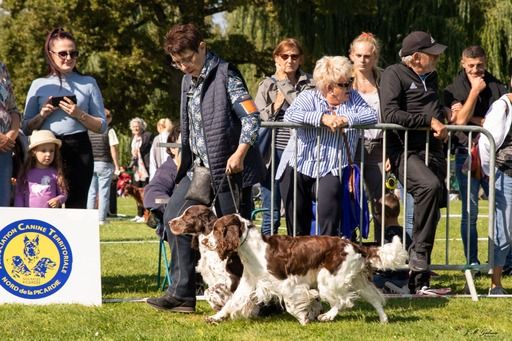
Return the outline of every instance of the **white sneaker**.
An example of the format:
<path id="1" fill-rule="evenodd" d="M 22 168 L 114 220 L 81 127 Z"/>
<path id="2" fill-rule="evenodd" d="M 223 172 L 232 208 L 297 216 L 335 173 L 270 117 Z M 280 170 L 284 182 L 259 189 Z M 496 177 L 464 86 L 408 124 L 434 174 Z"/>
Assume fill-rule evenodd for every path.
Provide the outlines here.
<path id="1" fill-rule="evenodd" d="M 137 223 L 145 223 L 145 221 L 144 217 L 138 217 L 138 219 L 134 221 Z"/>
<path id="2" fill-rule="evenodd" d="M 143 217 L 137 216 L 136 216 L 133 218 L 129 220 L 133 222 L 138 222 L 139 219 Z"/>
<path id="3" fill-rule="evenodd" d="M 406 294 L 410 294 L 410 292 L 407 284 L 402 287 L 400 287 L 391 282 L 385 282 L 384 286 L 387 292 L 388 292 L 391 294 L 401 294 L 405 295 Z"/>

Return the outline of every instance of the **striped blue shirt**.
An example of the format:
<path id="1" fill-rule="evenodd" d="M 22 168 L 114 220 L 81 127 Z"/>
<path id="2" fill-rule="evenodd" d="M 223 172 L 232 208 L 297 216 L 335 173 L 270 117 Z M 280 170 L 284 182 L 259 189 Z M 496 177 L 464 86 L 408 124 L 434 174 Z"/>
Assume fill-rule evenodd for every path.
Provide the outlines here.
<path id="1" fill-rule="evenodd" d="M 333 132 L 327 128 L 317 129 L 321 124 L 321 116 L 329 112 L 330 106 L 319 90 L 314 89 L 301 92 L 286 112 L 284 120 L 288 122 L 304 124 L 311 127 L 297 128 L 297 161 L 294 154 L 288 164 L 293 166 L 297 162 L 297 171 L 311 177 L 316 177 L 318 170 L 320 178 L 330 173 L 336 176 L 339 175 L 340 162 L 339 157 L 341 151 L 341 169 L 348 165 L 348 161 L 342 136 L 339 131 Z M 336 115 L 346 117 L 348 121 L 348 126 L 373 124 L 377 123 L 377 113 L 361 97 L 357 92 L 351 89 L 348 100 L 340 105 L 335 110 Z M 357 129 L 344 128 L 348 142 L 351 156 L 353 161 L 361 131 Z M 317 137 L 320 134 L 320 150 L 318 155 Z"/>

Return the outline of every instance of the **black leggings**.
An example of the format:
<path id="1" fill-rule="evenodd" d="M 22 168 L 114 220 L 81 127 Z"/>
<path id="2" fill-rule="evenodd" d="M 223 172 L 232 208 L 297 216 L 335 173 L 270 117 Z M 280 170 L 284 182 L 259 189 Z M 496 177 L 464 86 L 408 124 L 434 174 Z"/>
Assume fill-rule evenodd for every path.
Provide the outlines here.
<path id="1" fill-rule="evenodd" d="M 88 193 L 94 170 L 93 157 L 91 144 L 87 132 L 82 132 L 74 134 L 61 136 L 56 137 L 62 141 L 62 145 L 60 149 L 64 172 L 64 175 L 68 185 L 68 197 L 65 204 L 66 208 L 87 208 L 87 201 Z"/>

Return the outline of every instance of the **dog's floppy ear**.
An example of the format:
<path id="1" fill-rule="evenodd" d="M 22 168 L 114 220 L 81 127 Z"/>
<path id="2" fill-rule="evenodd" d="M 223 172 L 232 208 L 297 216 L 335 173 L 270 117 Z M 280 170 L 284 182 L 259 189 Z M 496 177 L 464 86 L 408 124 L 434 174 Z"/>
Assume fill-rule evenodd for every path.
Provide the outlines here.
<path id="1" fill-rule="evenodd" d="M 230 215 L 219 218 L 214 225 L 214 235 L 217 242 L 217 249 L 219 256 L 222 260 L 226 259 L 230 254 L 237 251 L 240 244 L 240 233 L 241 223 L 239 219 L 234 215 Z"/>
<path id="2" fill-rule="evenodd" d="M 202 231 L 205 235 L 209 234 L 212 230 L 214 224 L 217 219 L 217 217 L 213 211 L 209 208 L 200 216 L 203 228 L 203 231 Z"/>

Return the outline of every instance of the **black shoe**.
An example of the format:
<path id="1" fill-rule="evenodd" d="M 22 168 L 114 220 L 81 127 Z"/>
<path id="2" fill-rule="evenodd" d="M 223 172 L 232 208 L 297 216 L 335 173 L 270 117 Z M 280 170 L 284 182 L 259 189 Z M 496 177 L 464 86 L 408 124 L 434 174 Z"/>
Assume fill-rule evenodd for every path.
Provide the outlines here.
<path id="1" fill-rule="evenodd" d="M 186 301 L 177 299 L 167 294 L 158 298 L 147 298 L 146 303 L 157 309 L 172 312 L 177 312 L 188 313 L 195 312 L 195 301 Z"/>
<path id="2" fill-rule="evenodd" d="M 427 271 L 429 266 L 428 261 L 428 259 L 426 253 L 417 252 L 414 250 L 410 250 L 409 261 L 409 266 L 410 270 L 417 272 L 422 272 Z"/>

